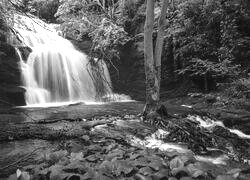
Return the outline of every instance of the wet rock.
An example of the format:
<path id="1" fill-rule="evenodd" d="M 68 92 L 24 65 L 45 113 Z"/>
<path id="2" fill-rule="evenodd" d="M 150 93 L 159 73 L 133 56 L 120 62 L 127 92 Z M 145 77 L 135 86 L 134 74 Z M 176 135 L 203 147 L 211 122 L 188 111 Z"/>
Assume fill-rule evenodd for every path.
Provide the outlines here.
<path id="1" fill-rule="evenodd" d="M 14 47 L 6 43 L 0 42 L 0 52 L 2 52 L 0 55 L 0 99 L 1 99 L 14 105 L 23 105 L 25 104 L 24 99 L 24 89 L 20 88 L 21 84 L 21 74 L 19 66 L 19 59 L 17 55 Z"/>
<path id="2" fill-rule="evenodd" d="M 216 96 L 209 94 L 205 96 L 205 99 L 208 104 L 212 104 L 216 102 L 217 100 Z"/>
<path id="3" fill-rule="evenodd" d="M 25 62 L 27 60 L 29 55 L 32 51 L 32 49 L 26 46 L 22 46 L 18 47 L 19 51 L 21 52 L 22 58 Z"/>

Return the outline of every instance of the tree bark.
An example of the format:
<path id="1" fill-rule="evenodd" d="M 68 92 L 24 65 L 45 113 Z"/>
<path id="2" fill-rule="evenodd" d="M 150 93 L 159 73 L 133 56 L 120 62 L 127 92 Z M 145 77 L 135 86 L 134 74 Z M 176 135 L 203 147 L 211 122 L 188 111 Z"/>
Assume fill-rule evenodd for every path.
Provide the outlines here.
<path id="1" fill-rule="evenodd" d="M 147 0 L 146 17 L 146 19 L 144 29 L 144 62 L 146 81 L 146 103 L 144 111 L 144 113 L 148 114 L 151 112 L 149 111 L 154 111 L 158 104 L 158 85 L 157 78 L 155 70 L 154 56 L 153 49 L 153 39 L 152 39 L 154 20 L 154 6 L 155 0 Z"/>
<path id="2" fill-rule="evenodd" d="M 153 46 L 153 38 L 152 38 L 154 22 L 154 8 L 155 0 L 147 0 L 146 15 L 146 20 L 144 28 L 144 53 L 145 63 L 144 61 L 146 80 L 146 103 L 144 111 L 144 115 L 147 116 L 148 114 L 155 113 L 158 107 L 158 105 L 160 97 L 160 90 L 161 68 L 161 62 L 162 48 L 164 39 L 163 38 L 164 32 L 166 13 L 167 7 L 169 0 L 163 0 L 161 11 L 161 13 L 158 24 L 159 26 L 156 43 L 155 51 L 154 53 Z"/>
<path id="3" fill-rule="evenodd" d="M 160 91 L 161 73 L 161 61 L 162 51 L 164 40 L 164 29 L 166 25 L 166 19 L 167 9 L 169 1 L 170 0 L 163 0 L 162 6 L 161 9 L 161 14 L 158 23 L 158 30 L 156 43 L 154 56 L 156 73 L 157 74 L 158 88 L 158 101 L 160 98 Z"/>

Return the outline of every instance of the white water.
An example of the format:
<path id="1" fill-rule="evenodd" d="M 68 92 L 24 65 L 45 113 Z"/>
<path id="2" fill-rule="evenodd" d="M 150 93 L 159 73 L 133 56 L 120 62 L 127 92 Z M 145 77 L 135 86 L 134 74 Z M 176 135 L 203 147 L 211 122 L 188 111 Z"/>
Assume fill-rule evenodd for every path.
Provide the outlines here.
<path id="1" fill-rule="evenodd" d="M 32 19 L 25 16 L 17 15 L 15 18 L 16 22 L 14 26 L 19 35 L 23 45 L 30 47 L 32 51 L 27 60 L 28 61 L 23 60 L 19 50 L 17 49 L 20 59 L 20 66 L 22 74 L 22 80 L 24 88 L 26 89 L 25 98 L 27 106 L 45 106 L 60 104 L 80 102 L 92 103 L 95 102 L 97 94 L 96 89 L 91 75 L 91 69 L 88 63 L 87 55 L 75 49 L 71 42 L 58 35 L 56 31 L 47 24 L 37 19 Z M 104 91 L 107 97 L 113 94 L 110 86 L 111 82 L 108 70 L 106 64 L 100 61 L 99 65 L 102 67 L 105 81 Z M 117 99 L 126 100 L 130 99 L 125 96 L 122 96 Z M 16 42 L 11 42 L 14 44 L 19 44 Z"/>
<path id="2" fill-rule="evenodd" d="M 250 135 L 248 135 L 239 130 L 235 129 L 231 129 L 224 126 L 226 125 L 222 124 L 224 123 L 220 121 L 215 121 L 209 118 L 204 118 L 206 117 L 200 118 L 202 117 L 198 116 L 189 115 L 187 118 L 190 120 L 194 121 L 199 122 L 200 126 L 210 130 L 216 126 L 219 126 L 224 128 L 228 130 L 232 133 L 237 135 L 239 137 L 243 139 L 250 139 Z"/>
<path id="3" fill-rule="evenodd" d="M 156 132 L 151 135 L 146 137 L 143 140 L 133 136 L 129 137 L 131 138 L 131 142 L 130 143 L 135 146 L 144 147 L 152 149 L 158 149 L 162 151 L 176 153 L 179 155 L 184 154 L 188 155 L 187 154 L 191 155 L 198 161 L 208 162 L 214 164 L 219 164 L 226 165 L 228 160 L 229 160 L 228 156 L 225 154 L 213 157 L 211 156 L 206 156 L 196 155 L 183 144 L 169 143 L 164 142 L 161 137 L 163 136 L 163 137 L 168 135 L 168 132 L 164 131 L 165 130 L 158 129 Z"/>

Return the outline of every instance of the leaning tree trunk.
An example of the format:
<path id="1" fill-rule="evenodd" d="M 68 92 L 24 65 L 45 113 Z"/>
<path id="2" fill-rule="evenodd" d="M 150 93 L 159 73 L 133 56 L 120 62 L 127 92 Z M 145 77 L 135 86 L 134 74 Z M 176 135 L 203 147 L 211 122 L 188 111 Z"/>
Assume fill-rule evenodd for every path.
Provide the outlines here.
<path id="1" fill-rule="evenodd" d="M 153 48 L 153 39 L 152 39 L 154 20 L 154 6 L 155 0 L 147 0 L 146 17 L 146 19 L 144 29 L 144 62 L 146 81 L 146 103 L 144 111 L 145 116 L 151 112 L 155 111 L 158 104 L 159 97 L 158 99 L 159 85 L 158 80 L 155 69 L 154 57 Z"/>

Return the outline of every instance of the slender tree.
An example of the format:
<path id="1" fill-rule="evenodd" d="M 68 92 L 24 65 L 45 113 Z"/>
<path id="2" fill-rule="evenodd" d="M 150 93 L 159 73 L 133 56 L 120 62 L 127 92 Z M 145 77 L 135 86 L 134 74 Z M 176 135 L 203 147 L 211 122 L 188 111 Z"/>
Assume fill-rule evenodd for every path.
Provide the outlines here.
<path id="1" fill-rule="evenodd" d="M 168 2 L 170 0 L 163 0 L 162 4 L 161 13 L 158 23 L 158 30 L 156 43 L 155 47 L 155 51 L 154 52 L 153 45 L 153 39 L 152 34 L 153 36 L 154 18 L 154 8 L 155 0 L 147 0 L 146 13 L 146 19 L 144 29 L 144 61 L 146 80 L 146 104 L 144 110 L 144 115 L 147 115 L 153 113 L 157 110 L 159 104 L 160 94 L 161 67 L 161 61 L 163 41 L 164 30 L 166 23 L 166 17 Z"/>

